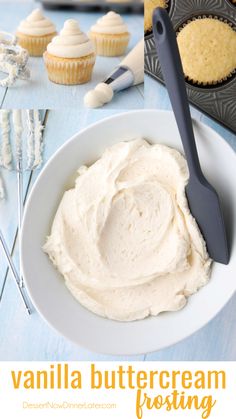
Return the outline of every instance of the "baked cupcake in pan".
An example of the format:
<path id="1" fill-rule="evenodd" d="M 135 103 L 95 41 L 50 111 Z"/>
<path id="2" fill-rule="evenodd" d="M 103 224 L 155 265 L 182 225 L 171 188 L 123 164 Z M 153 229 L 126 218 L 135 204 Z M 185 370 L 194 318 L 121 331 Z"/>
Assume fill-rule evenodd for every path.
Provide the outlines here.
<path id="1" fill-rule="evenodd" d="M 144 28 L 145 32 L 150 32 L 152 29 L 152 20 L 153 10 L 158 7 L 166 8 L 168 4 L 168 1 L 166 0 L 144 0 Z"/>
<path id="2" fill-rule="evenodd" d="M 236 32 L 230 24 L 217 18 L 207 17 L 202 17 L 190 21 L 180 29 L 177 38 L 184 73 L 187 79 L 197 84 L 208 85 L 219 83 L 230 77 L 236 68 Z"/>

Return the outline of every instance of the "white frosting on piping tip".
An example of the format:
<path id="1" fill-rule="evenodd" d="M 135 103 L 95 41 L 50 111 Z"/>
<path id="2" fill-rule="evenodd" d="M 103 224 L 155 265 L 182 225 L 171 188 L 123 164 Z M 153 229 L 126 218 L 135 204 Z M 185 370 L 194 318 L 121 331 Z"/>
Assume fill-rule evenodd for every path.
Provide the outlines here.
<path id="1" fill-rule="evenodd" d="M 9 170 L 11 170 L 12 166 L 12 153 L 10 139 L 10 119 L 9 121 L 10 115 L 10 110 L 0 110 L 0 123 L 2 140 L 1 149 L 0 162 L 1 166 Z"/>
<path id="2" fill-rule="evenodd" d="M 100 159 L 88 168 L 83 166 L 79 171 L 74 188 L 65 192 L 56 214 L 51 231 L 44 248 L 60 273 L 64 276 L 66 285 L 77 300 L 84 306 L 98 315 L 121 321 L 130 321 L 143 318 L 150 315 L 156 315 L 164 311 L 174 311 L 183 308 L 189 295 L 193 294 L 209 280 L 211 269 L 211 261 L 207 253 L 205 243 L 195 220 L 189 210 L 185 192 L 185 188 L 189 177 L 186 160 L 177 150 L 159 144 L 151 145 L 141 138 L 133 141 L 119 143 L 106 150 Z"/>
<path id="3" fill-rule="evenodd" d="M 54 24 L 49 19 L 44 17 L 40 9 L 35 9 L 25 20 L 21 21 L 21 22 L 18 28 L 18 32 L 26 35 L 35 36 L 42 36 L 52 34 L 56 32 L 56 29 Z"/>
<path id="4" fill-rule="evenodd" d="M 79 25 L 77 21 L 72 19 L 68 19 L 70 20 L 65 21 L 64 26 L 59 35 L 53 38 L 53 40 L 49 43 L 47 47 L 47 51 L 52 55 L 63 58 L 78 58 L 86 56 L 94 53 L 94 48 L 92 43 L 89 39 L 85 33 L 81 32 Z"/>
<path id="5" fill-rule="evenodd" d="M 118 34 L 129 33 L 128 28 L 124 21 L 120 15 L 112 11 L 108 12 L 108 13 L 98 20 L 96 24 L 92 26 L 90 31 L 95 33 L 114 34 Z"/>
<path id="6" fill-rule="evenodd" d="M 142 39 L 131 51 L 123 60 L 120 64 L 118 68 L 114 69 L 113 75 L 115 74 L 119 67 L 127 68 L 127 73 L 123 73 L 119 76 L 114 76 L 115 77 L 112 83 L 108 84 L 103 82 L 98 84 L 95 89 L 91 90 L 85 95 L 84 99 L 84 103 L 86 107 L 91 108 L 96 108 L 101 107 L 105 104 L 110 102 L 114 96 L 114 92 L 118 91 L 123 90 L 133 85 L 143 83 L 144 79 L 144 39 Z"/>
<path id="7" fill-rule="evenodd" d="M 111 86 L 105 83 L 101 83 L 96 86 L 94 90 L 90 90 L 85 96 L 84 99 L 84 103 L 86 107 L 91 108 L 98 108 L 103 106 L 104 104 L 109 103 L 112 99 L 114 94 L 112 89 Z"/>

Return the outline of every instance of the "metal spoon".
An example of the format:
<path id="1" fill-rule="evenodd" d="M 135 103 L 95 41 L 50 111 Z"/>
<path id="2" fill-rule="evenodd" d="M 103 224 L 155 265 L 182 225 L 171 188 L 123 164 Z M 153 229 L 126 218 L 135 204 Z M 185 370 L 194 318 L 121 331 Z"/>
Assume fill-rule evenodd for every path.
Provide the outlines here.
<path id="1" fill-rule="evenodd" d="M 229 254 L 224 222 L 219 200 L 217 193 L 209 182 L 205 178 L 201 170 L 194 136 L 183 71 L 175 34 L 171 21 L 167 12 L 161 8 L 156 8 L 153 14 L 153 32 L 158 55 L 163 75 L 173 109 L 187 160 L 190 175 L 188 184 L 186 188 L 186 192 L 191 212 L 195 218 L 204 237 L 207 244 L 208 251 L 212 259 L 223 264 L 228 264 L 229 260 Z"/>

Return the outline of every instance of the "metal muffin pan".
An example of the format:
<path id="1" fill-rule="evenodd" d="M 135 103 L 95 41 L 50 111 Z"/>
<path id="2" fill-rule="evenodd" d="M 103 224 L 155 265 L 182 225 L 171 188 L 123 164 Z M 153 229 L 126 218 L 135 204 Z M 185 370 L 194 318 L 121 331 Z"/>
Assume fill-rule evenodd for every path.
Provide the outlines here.
<path id="1" fill-rule="evenodd" d="M 199 86 L 186 82 L 188 96 L 190 103 L 206 114 L 213 118 L 231 130 L 236 134 L 236 74 L 235 74 L 227 80 L 212 86 Z M 197 16 L 216 16 L 230 22 L 236 29 L 236 8 L 230 0 L 169 0 L 169 4 L 168 11 L 176 32 L 186 22 Z M 164 84 L 163 76 L 161 72 L 160 65 L 156 52 L 154 40 L 152 33 L 145 34 L 145 72 L 160 82 Z"/>
<path id="2" fill-rule="evenodd" d="M 75 7 L 82 10 L 87 11 L 97 9 L 105 10 L 106 11 L 111 9 L 118 12 L 136 12 L 138 13 L 143 12 L 144 7 L 143 0 L 130 0 L 122 1 L 96 0 L 42 0 L 38 0 L 42 2 L 43 6 L 47 8 L 62 7 Z"/>

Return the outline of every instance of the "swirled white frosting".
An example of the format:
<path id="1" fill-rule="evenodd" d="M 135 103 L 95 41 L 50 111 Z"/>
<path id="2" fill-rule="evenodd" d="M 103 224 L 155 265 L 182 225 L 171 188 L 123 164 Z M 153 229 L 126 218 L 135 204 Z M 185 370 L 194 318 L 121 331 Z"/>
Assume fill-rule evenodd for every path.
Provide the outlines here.
<path id="1" fill-rule="evenodd" d="M 108 34 L 117 34 L 128 33 L 128 28 L 124 21 L 120 15 L 112 11 L 111 11 L 102 17 L 102 18 L 98 19 L 97 23 L 91 27 L 91 32 L 101 33 Z"/>
<path id="2" fill-rule="evenodd" d="M 80 170 L 75 187 L 64 194 L 53 223 L 51 233 L 44 248 L 57 268 L 64 277 L 68 288 L 80 303 L 97 314 L 113 319 L 127 321 L 138 319 L 165 311 L 180 310 L 186 303 L 186 297 L 194 293 L 209 280 L 211 261 L 207 253 L 205 243 L 197 225 L 189 210 L 185 193 L 185 187 L 188 180 L 187 162 L 179 152 L 164 145 L 149 145 L 143 138 L 129 142 L 121 142 L 108 149 L 97 162 L 88 168 L 83 166 Z"/>
<path id="3" fill-rule="evenodd" d="M 94 48 L 92 43 L 89 39 L 85 33 L 81 32 L 79 26 L 78 21 L 71 19 L 65 21 L 64 26 L 59 35 L 53 38 L 52 42 L 47 45 L 47 51 L 51 54 L 58 57 L 67 58 L 78 58 L 89 55 L 94 53 Z"/>
<path id="4" fill-rule="evenodd" d="M 35 9 L 25 20 L 21 21 L 21 22 L 17 30 L 21 33 L 28 35 L 35 36 L 42 36 L 55 33 L 56 29 L 53 23 L 49 19 L 44 17 L 40 9 Z"/>

